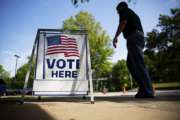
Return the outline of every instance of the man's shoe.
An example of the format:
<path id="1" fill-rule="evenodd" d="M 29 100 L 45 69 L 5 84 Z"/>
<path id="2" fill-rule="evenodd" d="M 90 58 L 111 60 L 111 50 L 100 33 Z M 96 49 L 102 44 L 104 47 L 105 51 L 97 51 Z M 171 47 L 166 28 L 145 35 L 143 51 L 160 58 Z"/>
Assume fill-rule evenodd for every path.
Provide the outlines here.
<path id="1" fill-rule="evenodd" d="M 139 98 L 140 97 L 144 95 L 138 92 L 135 96 L 135 98 Z"/>
<path id="2" fill-rule="evenodd" d="M 155 96 L 150 94 L 138 94 L 138 92 L 135 96 L 135 98 L 155 98 Z"/>
<path id="3" fill-rule="evenodd" d="M 135 94 L 135 98 L 139 98 L 145 95 L 145 94 L 141 89 L 140 91 L 140 87 L 136 95 Z"/>

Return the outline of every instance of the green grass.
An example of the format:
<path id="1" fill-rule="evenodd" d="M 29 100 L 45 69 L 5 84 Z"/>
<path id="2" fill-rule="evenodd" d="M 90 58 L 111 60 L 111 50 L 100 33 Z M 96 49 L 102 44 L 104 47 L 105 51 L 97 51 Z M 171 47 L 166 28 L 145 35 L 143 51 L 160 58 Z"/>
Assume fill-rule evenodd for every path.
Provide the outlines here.
<path id="1" fill-rule="evenodd" d="M 169 90 L 180 89 L 180 82 L 170 82 L 168 83 L 155 83 L 155 88 L 158 90 L 167 90 L 165 89 Z"/>

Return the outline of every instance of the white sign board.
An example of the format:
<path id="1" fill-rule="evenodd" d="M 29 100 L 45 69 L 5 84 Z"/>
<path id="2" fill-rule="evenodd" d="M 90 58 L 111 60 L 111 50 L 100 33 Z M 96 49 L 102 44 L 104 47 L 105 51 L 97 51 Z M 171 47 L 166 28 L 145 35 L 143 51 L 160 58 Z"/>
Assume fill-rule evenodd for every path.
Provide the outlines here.
<path id="1" fill-rule="evenodd" d="M 88 70 L 90 69 L 87 64 L 90 64 L 90 59 L 88 47 L 87 35 L 82 33 L 68 33 L 53 31 L 40 31 L 39 33 L 38 31 L 37 43 L 36 60 L 35 79 L 33 83 L 33 90 L 35 95 L 66 95 L 83 94 L 87 94 L 87 93 L 89 89 L 89 83 L 88 78 L 89 80 L 89 76 Z"/>

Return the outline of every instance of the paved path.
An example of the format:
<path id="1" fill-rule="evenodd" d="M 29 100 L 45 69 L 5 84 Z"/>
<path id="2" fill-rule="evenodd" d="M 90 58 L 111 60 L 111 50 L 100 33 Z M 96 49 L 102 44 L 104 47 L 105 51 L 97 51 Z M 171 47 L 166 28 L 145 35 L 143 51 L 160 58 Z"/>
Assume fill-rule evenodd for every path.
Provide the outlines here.
<path id="1" fill-rule="evenodd" d="M 37 99 L 30 99 L 26 100 L 25 104 L 21 105 L 17 104 L 17 102 L 4 101 L 2 100 L 0 104 L 0 119 L 3 120 L 61 120 L 180 120 L 180 91 L 157 91 L 157 95 L 155 99 L 136 99 L 132 96 L 137 92 L 128 92 L 124 94 L 120 92 L 103 94 L 104 93 L 95 93 L 95 104 L 90 104 L 89 99 L 85 100 L 81 98 L 77 97 L 71 97 L 69 98 L 65 97 L 47 98 L 43 98 L 42 101 L 37 101 Z"/>

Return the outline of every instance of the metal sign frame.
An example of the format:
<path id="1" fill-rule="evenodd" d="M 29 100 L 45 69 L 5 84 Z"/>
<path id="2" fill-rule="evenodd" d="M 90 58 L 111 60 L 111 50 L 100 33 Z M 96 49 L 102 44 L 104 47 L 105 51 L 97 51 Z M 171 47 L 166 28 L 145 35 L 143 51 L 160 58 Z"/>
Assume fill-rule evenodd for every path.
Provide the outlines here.
<path id="1" fill-rule="evenodd" d="M 28 70 L 26 74 L 25 81 L 22 94 L 22 102 L 24 102 L 24 98 L 25 92 L 27 88 L 29 78 L 31 69 L 32 69 L 32 64 L 33 58 L 35 54 L 35 52 L 37 52 L 38 44 L 40 33 L 53 32 L 63 34 L 72 34 L 85 35 L 86 43 L 86 64 L 87 68 L 86 66 L 87 76 L 88 84 L 89 88 L 88 89 L 90 97 L 91 104 L 94 104 L 93 86 L 92 79 L 91 61 L 90 56 L 90 51 L 88 39 L 88 35 L 86 30 L 71 30 L 55 29 L 38 29 L 37 32 L 36 37 L 34 42 L 32 51 L 31 56 L 29 62 L 29 66 Z M 37 58 L 37 54 L 36 55 L 36 60 Z M 35 61 L 37 62 L 37 60 Z M 37 63 L 35 64 L 37 65 Z M 35 68 L 36 70 L 36 67 Z"/>

